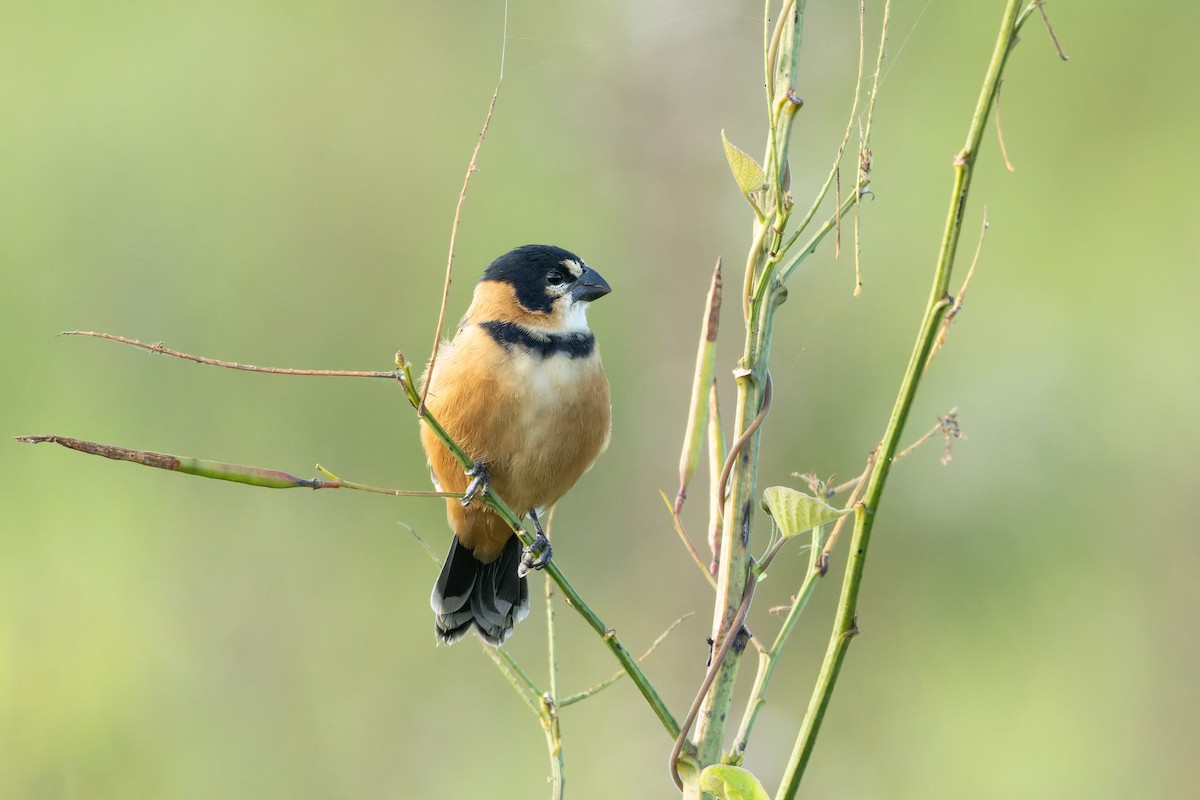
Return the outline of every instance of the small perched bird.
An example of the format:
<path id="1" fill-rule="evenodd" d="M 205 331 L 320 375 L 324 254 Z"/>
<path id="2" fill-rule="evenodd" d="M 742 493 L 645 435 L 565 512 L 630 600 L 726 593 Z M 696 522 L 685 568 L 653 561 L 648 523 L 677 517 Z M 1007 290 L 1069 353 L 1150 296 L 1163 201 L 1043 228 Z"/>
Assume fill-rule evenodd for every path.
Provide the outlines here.
<path id="1" fill-rule="evenodd" d="M 612 291 L 604 279 L 570 251 L 547 245 L 523 245 L 492 261 L 477 285 L 472 302 L 451 341 L 442 344 L 431 375 L 427 366 L 421 385 L 429 383 L 426 408 L 475 462 L 467 472 L 423 421 L 420 436 L 437 488 L 463 496 L 447 499 L 447 517 L 455 536 L 431 596 L 437 640 L 454 643 L 472 628 L 489 644 L 499 647 L 529 610 L 526 570 L 545 566 L 552 554 L 539 520 L 576 482 L 608 444 L 611 421 L 610 390 L 594 336 L 585 320 L 588 304 Z M 523 551 L 513 530 L 479 498 L 490 486 L 520 518 L 531 516 L 537 534 L 533 548 Z"/>

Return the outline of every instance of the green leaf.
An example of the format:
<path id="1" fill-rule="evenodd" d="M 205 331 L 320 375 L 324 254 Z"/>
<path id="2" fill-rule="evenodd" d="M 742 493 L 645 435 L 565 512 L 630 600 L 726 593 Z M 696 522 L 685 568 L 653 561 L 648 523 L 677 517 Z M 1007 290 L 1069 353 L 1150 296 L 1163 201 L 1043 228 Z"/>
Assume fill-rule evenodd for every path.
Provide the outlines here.
<path id="1" fill-rule="evenodd" d="M 762 504 L 764 508 L 774 519 L 785 538 L 799 534 L 818 527 L 850 513 L 853 509 L 839 509 L 831 506 L 821 500 L 788 487 L 777 486 L 764 489 Z"/>
<path id="2" fill-rule="evenodd" d="M 722 138 L 727 159 L 734 177 L 743 195 L 757 208 L 751 198 L 751 194 L 762 189 L 766 186 L 766 176 L 761 166 L 749 155 L 731 143 L 722 131 Z"/>
<path id="3" fill-rule="evenodd" d="M 716 764 L 706 767 L 700 774 L 700 787 L 702 791 L 710 793 L 720 800 L 770 800 L 769 796 L 757 779 L 748 771 L 743 768 L 729 765 Z"/>

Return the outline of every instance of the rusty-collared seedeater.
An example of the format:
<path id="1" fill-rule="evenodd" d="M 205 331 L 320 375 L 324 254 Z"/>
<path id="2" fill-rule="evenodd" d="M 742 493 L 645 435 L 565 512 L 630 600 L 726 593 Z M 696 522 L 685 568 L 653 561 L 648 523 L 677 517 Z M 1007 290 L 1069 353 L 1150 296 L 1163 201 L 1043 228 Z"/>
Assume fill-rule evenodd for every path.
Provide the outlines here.
<path id="1" fill-rule="evenodd" d="M 425 406 L 476 463 L 466 472 L 427 425 L 421 423 L 421 438 L 436 487 L 463 497 L 447 499 L 447 515 L 454 538 L 431 597 L 437 640 L 450 644 L 473 628 L 483 640 L 498 647 L 530 609 L 525 571 L 545 566 L 552 553 L 539 520 L 576 482 L 608 444 L 611 424 L 610 390 L 594 335 L 585 320 L 588 304 L 612 291 L 604 279 L 573 253 L 555 246 L 526 244 L 492 261 L 474 290 L 473 300 L 451 341 L 442 343 L 431 377 L 427 368 L 421 384 L 431 380 Z M 489 485 L 520 518 L 531 517 L 537 535 L 533 548 L 523 550 L 514 532 L 480 497 Z"/>

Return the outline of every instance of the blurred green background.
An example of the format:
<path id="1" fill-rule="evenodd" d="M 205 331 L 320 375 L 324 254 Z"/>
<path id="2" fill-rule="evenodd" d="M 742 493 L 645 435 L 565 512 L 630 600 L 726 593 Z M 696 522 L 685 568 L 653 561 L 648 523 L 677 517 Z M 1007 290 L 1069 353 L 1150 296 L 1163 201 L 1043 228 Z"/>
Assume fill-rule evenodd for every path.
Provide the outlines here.
<path id="1" fill-rule="evenodd" d="M 944 468 L 930 445 L 897 468 L 879 516 L 855 640 L 806 782 L 807 796 L 847 798 L 1176 798 L 1194 793 L 1200 702 L 1198 467 L 1197 198 L 1194 9 L 1162 0 L 1131 8 L 1111 1 L 1048 6 L 1070 62 L 1060 64 L 1040 23 L 1029 25 L 1004 83 L 1001 115 L 1012 174 L 988 134 L 963 239 L 969 257 L 985 205 L 991 226 L 965 308 L 919 395 L 907 442 L 956 405 L 967 437 Z M 387 370 L 397 349 L 420 361 L 428 354 L 454 204 L 497 76 L 504 23 L 501 4 L 345 2 L 84 2 L 4 3 L 0 40 L 0 279 L 4 434 L 51 433 L 312 474 L 316 461 L 351 480 L 425 489 L 413 415 L 395 387 L 376 382 L 256 376 L 197 366 L 56 332 L 92 328 L 258 365 Z M 436 570 L 409 526 L 441 553 L 448 537 L 439 503 L 341 492 L 267 492 L 8 442 L 0 446 L 0 794 L 3 798 L 545 797 L 547 766 L 540 727 L 473 642 L 436 649 L 427 599 Z M 672 491 L 700 309 L 713 259 L 743 262 L 749 217 L 724 164 L 719 131 L 752 153 L 762 152 L 760 3 L 512 3 L 503 89 L 462 219 L 450 309 L 456 319 L 482 266 L 512 245 L 545 240 L 575 249 L 615 287 L 591 312 L 614 386 L 614 436 L 607 454 L 559 508 L 555 556 L 583 594 L 636 652 L 681 614 L 697 609 L 645 666 L 680 717 L 705 666 L 709 594 L 674 537 L 657 490 Z M 852 298 L 852 262 L 825 248 L 794 281 L 772 354 L 777 393 L 762 466 L 762 485 L 790 482 L 793 470 L 852 476 L 882 431 L 928 287 L 952 171 L 998 24 L 1001 3 L 897 3 L 874 133 L 874 199 L 863 206 L 864 295 Z M 666 736 L 626 683 L 563 713 L 568 792 L 577 798 L 669 796 Z M 822 177 L 848 112 L 858 34 L 853 4 L 812 2 L 808 13 L 794 169 L 799 197 Z M 844 550 L 792 642 L 746 764 L 773 787 L 787 758 L 829 626 Z M 577 691 L 612 673 L 612 658 L 567 608 L 560 615 L 563 691 Z M 778 622 L 765 611 L 794 592 L 805 561 L 799 547 L 785 553 L 763 589 L 750 627 L 769 638 Z M 511 645 L 535 678 L 544 679 L 544 609 L 537 604 Z M 726 378 L 741 344 L 736 302 L 726 312 L 719 373 Z M 701 532 L 704 504 L 693 501 L 685 520 Z"/>

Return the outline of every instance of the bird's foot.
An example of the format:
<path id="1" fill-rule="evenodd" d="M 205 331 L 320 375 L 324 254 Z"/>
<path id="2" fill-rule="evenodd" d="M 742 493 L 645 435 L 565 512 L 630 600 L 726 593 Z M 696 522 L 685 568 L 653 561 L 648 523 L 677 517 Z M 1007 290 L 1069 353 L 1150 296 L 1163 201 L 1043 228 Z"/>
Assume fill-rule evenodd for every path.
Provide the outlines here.
<path id="1" fill-rule="evenodd" d="M 472 479 L 467 488 L 461 500 L 461 504 L 464 508 L 470 505 L 479 495 L 486 495 L 490 488 L 490 475 L 485 462 L 481 461 L 475 461 L 471 468 L 467 469 L 465 474 Z"/>
<path id="2" fill-rule="evenodd" d="M 549 563 L 552 557 L 552 547 L 545 535 L 539 531 L 532 546 L 527 547 L 523 550 L 521 562 L 517 573 L 523 577 L 531 570 L 541 570 Z"/>

